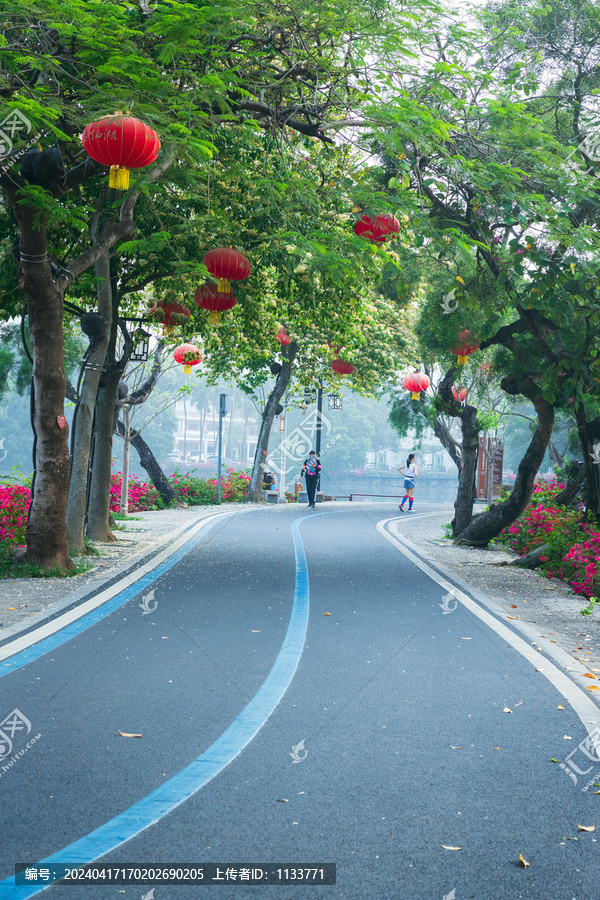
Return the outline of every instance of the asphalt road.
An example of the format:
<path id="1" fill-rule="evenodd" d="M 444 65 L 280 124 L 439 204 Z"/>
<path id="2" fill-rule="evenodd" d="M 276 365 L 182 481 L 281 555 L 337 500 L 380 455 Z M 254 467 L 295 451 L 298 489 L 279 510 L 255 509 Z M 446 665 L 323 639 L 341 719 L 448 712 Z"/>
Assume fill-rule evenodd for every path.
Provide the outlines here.
<path id="1" fill-rule="evenodd" d="M 27 722 L 15 731 L 11 756 L 0 761 L 0 898 L 41 896 L 42 884 L 15 887 L 14 863 L 98 861 L 114 865 L 337 865 L 336 885 L 255 886 L 239 882 L 210 884 L 209 895 L 234 899 L 265 893 L 300 900 L 314 896 L 349 900 L 598 900 L 600 898 L 600 826 L 596 832 L 577 829 L 600 824 L 600 763 L 579 751 L 571 758 L 582 772 L 575 783 L 559 765 L 588 736 L 584 723 L 550 679 L 555 669 L 541 652 L 526 657 L 502 631 L 510 622 L 498 619 L 497 630 L 460 603 L 442 605 L 446 591 L 375 527 L 389 517 L 398 518 L 392 505 L 259 509 L 218 520 L 182 558 L 114 611 L 23 665 L 0 664 L 0 720 L 16 708 Z M 54 885 L 44 895 L 68 900 L 148 896 L 144 885 Z M 148 900 L 196 897 L 203 888 L 157 885 Z M 405 513 L 400 528 L 409 536 L 411 516 Z"/>

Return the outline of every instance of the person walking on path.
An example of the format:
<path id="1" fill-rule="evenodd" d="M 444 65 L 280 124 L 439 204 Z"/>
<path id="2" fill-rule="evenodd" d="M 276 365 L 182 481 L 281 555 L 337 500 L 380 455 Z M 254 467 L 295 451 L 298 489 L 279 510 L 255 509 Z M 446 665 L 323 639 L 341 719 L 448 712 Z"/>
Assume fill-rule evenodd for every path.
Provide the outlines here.
<path id="1" fill-rule="evenodd" d="M 308 458 L 304 461 L 300 477 L 305 476 L 309 508 L 316 508 L 315 503 L 317 489 L 320 476 L 321 466 L 320 462 L 316 455 L 315 451 L 311 450 Z"/>
<path id="2" fill-rule="evenodd" d="M 412 511 L 414 499 L 415 485 L 415 480 L 418 474 L 415 466 L 413 462 L 416 454 L 412 453 L 407 458 L 406 466 L 399 467 L 398 471 L 405 476 L 404 485 L 405 494 L 399 507 L 400 511 L 404 511 L 404 504 L 408 498 L 409 504 L 408 511 Z"/>

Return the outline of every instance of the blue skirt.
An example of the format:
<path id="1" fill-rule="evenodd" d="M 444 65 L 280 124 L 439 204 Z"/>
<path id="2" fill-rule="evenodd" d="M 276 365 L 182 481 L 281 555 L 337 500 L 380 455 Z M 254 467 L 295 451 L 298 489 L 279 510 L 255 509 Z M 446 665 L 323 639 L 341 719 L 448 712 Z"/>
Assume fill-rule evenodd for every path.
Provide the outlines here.
<path id="1" fill-rule="evenodd" d="M 415 486 L 415 482 L 409 479 L 405 479 L 404 484 L 404 489 L 407 490 L 413 489 Z"/>

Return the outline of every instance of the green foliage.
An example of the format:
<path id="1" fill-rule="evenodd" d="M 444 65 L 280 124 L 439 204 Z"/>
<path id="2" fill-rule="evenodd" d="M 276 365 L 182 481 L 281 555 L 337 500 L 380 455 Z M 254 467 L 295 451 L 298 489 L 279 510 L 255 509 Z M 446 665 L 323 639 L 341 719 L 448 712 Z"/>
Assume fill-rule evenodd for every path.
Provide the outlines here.
<path id="1" fill-rule="evenodd" d="M 179 497 L 190 505 L 211 505 L 217 503 L 217 478 L 202 479 L 192 473 L 184 473 L 176 470 L 171 480 Z M 250 481 L 250 476 L 246 470 L 236 472 L 232 469 L 228 469 L 227 474 L 221 476 L 221 502 L 246 502 L 248 495 L 248 488 Z"/>
<path id="2" fill-rule="evenodd" d="M 589 616 L 593 613 L 595 606 L 600 607 L 600 598 L 599 598 L 593 596 L 589 598 L 590 602 L 588 606 L 579 611 L 581 615 Z"/>

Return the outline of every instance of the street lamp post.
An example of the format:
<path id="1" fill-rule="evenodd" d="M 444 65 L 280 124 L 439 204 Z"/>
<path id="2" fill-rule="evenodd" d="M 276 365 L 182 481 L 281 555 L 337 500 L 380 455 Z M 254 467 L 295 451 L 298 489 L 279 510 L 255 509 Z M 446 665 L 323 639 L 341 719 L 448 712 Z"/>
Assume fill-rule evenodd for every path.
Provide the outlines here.
<path id="1" fill-rule="evenodd" d="M 317 413 L 316 436 L 316 454 L 317 458 L 320 458 L 321 448 L 322 420 L 322 406 L 323 388 L 322 381 L 319 380 L 317 392 Z"/>
<path id="2" fill-rule="evenodd" d="M 227 394 L 225 393 L 220 393 L 219 414 L 218 441 L 218 460 L 217 483 L 217 504 L 221 504 L 221 475 L 222 453 L 222 431 L 223 419 L 227 412 L 225 407 Z"/>

